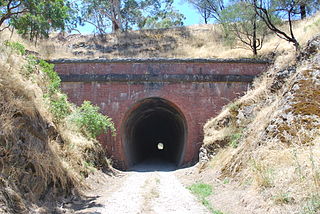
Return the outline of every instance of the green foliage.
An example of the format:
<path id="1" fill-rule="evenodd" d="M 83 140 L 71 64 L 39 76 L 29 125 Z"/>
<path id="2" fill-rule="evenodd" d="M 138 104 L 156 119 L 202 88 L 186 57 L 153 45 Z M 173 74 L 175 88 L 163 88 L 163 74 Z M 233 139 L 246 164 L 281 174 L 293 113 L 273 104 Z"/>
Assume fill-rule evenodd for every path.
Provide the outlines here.
<path id="1" fill-rule="evenodd" d="M 237 148 L 238 146 L 240 138 L 241 140 L 242 134 L 243 133 L 237 132 L 239 133 L 235 133 L 230 136 L 230 140 L 229 145 L 234 148 Z"/>
<path id="2" fill-rule="evenodd" d="M 23 73 L 28 79 L 35 71 L 36 67 L 38 63 L 38 59 L 33 55 L 28 55 L 27 58 L 27 64 L 24 65 L 24 73 Z"/>
<path id="3" fill-rule="evenodd" d="M 5 46 L 9 47 L 14 50 L 18 52 L 19 54 L 24 55 L 25 55 L 26 51 L 25 47 L 21 44 L 17 42 L 11 42 L 7 40 L 4 43 Z"/>
<path id="4" fill-rule="evenodd" d="M 70 109 L 70 105 L 65 94 L 60 93 L 60 84 L 61 80 L 57 73 L 54 70 L 54 65 L 50 64 L 45 61 L 40 59 L 40 60 L 36 57 L 30 54 L 27 58 L 27 63 L 24 67 L 25 73 L 27 77 L 31 75 L 36 70 L 37 66 L 39 67 L 41 71 L 45 74 L 45 78 L 47 82 L 46 92 L 44 96 L 48 101 L 51 113 L 53 114 L 55 121 L 59 121 L 63 119 L 69 115 L 71 111 Z"/>
<path id="5" fill-rule="evenodd" d="M 230 183 L 230 179 L 226 178 L 223 180 L 223 184 L 229 184 Z"/>
<path id="6" fill-rule="evenodd" d="M 209 19 L 213 18 L 214 19 L 217 21 L 219 21 L 220 20 L 221 12 L 225 7 L 225 5 L 224 5 L 226 2 L 222 0 L 188 0 L 189 3 L 193 5 L 204 19 L 205 23 L 207 23 Z"/>
<path id="7" fill-rule="evenodd" d="M 176 26 L 182 26 L 185 18 L 183 15 L 173 8 L 173 0 L 119 0 L 114 2 L 103 0 L 84 0 L 79 8 L 81 8 L 80 23 L 88 23 L 94 25 L 96 33 L 97 32 L 104 35 L 111 26 L 113 30 L 122 29 L 126 30 L 140 28 L 166 28 Z"/>
<path id="8" fill-rule="evenodd" d="M 92 105 L 90 101 L 84 101 L 84 102 L 71 116 L 71 121 L 75 123 L 81 131 L 89 137 L 94 138 L 103 133 L 109 130 L 114 134 L 115 134 L 115 128 L 113 123 L 111 119 L 106 116 L 99 113 L 99 107 L 97 106 Z"/>
<path id="9" fill-rule="evenodd" d="M 212 193 L 212 189 L 211 185 L 206 184 L 202 183 L 196 183 L 198 184 L 193 184 L 187 188 L 192 192 L 192 193 L 200 197 L 205 197 L 203 198 L 210 196 Z"/>
<path id="10" fill-rule="evenodd" d="M 64 30 L 65 26 L 65 22 L 68 18 L 68 12 L 70 8 L 67 6 L 64 0 L 49 0 L 51 1 L 43 0 L 14 0 L 10 1 L 0 1 L 0 29 L 7 25 L 12 26 L 17 29 L 18 33 L 28 37 L 32 40 L 41 37 L 48 37 L 50 30 L 56 30 L 60 29 Z"/>
<path id="11" fill-rule="evenodd" d="M 167 10 L 169 11 L 159 13 L 157 16 L 153 16 L 153 17 L 150 16 L 145 19 L 144 23 L 143 28 L 148 29 L 170 28 L 171 27 L 183 26 L 183 21 L 185 18 L 185 16 L 184 15 L 179 13 L 179 12 L 172 9 Z"/>
<path id="12" fill-rule="evenodd" d="M 61 94 L 60 96 L 56 95 L 54 96 L 50 96 L 49 99 L 50 106 L 50 110 L 53 115 L 55 119 L 55 120 L 59 121 L 63 119 L 69 115 L 71 111 L 70 110 L 70 105 L 65 94 Z"/>
<path id="13" fill-rule="evenodd" d="M 212 186 L 208 184 L 200 183 L 192 184 L 192 185 L 186 188 L 192 192 L 190 193 L 194 194 L 203 205 L 209 209 L 211 213 L 216 214 L 223 214 L 221 211 L 217 210 L 214 209 L 211 204 L 206 198 L 212 194 L 213 193 Z"/>
<path id="14" fill-rule="evenodd" d="M 48 91 L 49 96 L 54 95 L 52 94 L 56 93 L 60 91 L 60 86 L 61 80 L 57 73 L 57 72 L 54 71 L 54 65 L 46 62 L 47 61 L 41 60 L 39 60 L 38 63 L 41 68 L 42 72 L 46 73 L 49 82 Z"/>
<path id="15" fill-rule="evenodd" d="M 245 48 L 252 50 L 254 55 L 257 55 L 257 51 L 261 49 L 263 44 L 264 38 L 267 32 L 267 27 L 265 23 L 261 21 L 259 17 L 257 16 L 253 6 L 251 3 L 244 1 L 234 1 L 234 2 L 221 11 L 220 22 L 222 24 L 225 36 L 226 43 L 232 46 L 240 42 L 243 46 Z"/>
<path id="16" fill-rule="evenodd" d="M 99 135 L 108 130 L 111 130 L 112 134 L 115 134 L 115 130 L 114 125 L 111 119 L 99 113 L 99 107 L 92 105 L 89 101 L 85 101 L 82 105 L 72 112 L 72 107 L 68 100 L 67 96 L 60 91 L 60 86 L 61 80 L 57 73 L 54 70 L 54 65 L 31 55 L 27 57 L 27 63 L 24 67 L 25 72 L 27 76 L 31 75 L 39 67 L 41 71 L 45 74 L 46 84 L 46 92 L 43 97 L 48 101 L 50 110 L 54 117 L 54 120 L 58 122 L 64 119 L 70 115 L 71 121 L 73 121 L 84 134 L 91 138 L 94 138 Z"/>

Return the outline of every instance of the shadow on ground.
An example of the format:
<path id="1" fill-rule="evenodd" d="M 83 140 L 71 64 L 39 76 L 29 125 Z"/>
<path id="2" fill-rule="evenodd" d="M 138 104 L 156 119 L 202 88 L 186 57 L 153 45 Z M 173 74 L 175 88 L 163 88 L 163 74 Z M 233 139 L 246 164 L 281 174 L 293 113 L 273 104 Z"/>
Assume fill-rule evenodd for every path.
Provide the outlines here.
<path id="1" fill-rule="evenodd" d="M 128 171 L 139 172 L 147 172 L 162 171 L 164 172 L 173 171 L 179 168 L 173 163 L 158 159 L 148 159 L 131 167 Z"/>

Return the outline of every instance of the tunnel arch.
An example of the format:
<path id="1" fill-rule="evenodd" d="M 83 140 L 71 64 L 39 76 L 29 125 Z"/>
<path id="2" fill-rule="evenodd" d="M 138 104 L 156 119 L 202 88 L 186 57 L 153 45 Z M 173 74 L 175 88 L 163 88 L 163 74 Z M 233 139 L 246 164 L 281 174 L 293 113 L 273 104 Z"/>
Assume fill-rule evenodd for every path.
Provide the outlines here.
<path id="1" fill-rule="evenodd" d="M 122 140 L 128 168 L 129 168 L 141 162 L 154 159 L 165 162 L 170 162 L 178 166 L 182 161 L 183 156 L 187 139 L 187 122 L 181 110 L 173 103 L 165 99 L 157 97 L 153 97 L 149 98 L 146 98 L 139 101 L 132 106 L 126 114 L 122 127 Z M 162 144 L 163 149 L 159 149 L 159 144 Z"/>

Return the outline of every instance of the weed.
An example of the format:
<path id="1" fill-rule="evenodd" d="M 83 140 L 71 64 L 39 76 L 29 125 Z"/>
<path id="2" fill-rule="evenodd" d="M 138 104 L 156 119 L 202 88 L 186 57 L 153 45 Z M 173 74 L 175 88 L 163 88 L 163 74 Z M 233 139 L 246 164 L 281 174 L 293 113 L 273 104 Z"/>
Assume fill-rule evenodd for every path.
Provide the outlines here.
<path id="1" fill-rule="evenodd" d="M 230 112 L 238 112 L 239 108 L 240 108 L 240 104 L 239 103 L 231 102 L 233 103 L 229 103 L 227 107 L 230 109 Z"/>
<path id="2" fill-rule="evenodd" d="M 238 132 L 236 133 L 235 133 L 230 136 L 230 140 L 229 145 L 234 148 L 237 148 L 239 144 L 239 140 L 241 139 L 242 135 L 242 133 Z"/>
<path id="3" fill-rule="evenodd" d="M 89 161 L 82 161 L 83 170 L 80 172 L 81 174 L 84 178 L 88 177 L 89 173 L 94 173 L 96 169 L 97 168 L 95 168 L 93 163 Z"/>
<path id="4" fill-rule="evenodd" d="M 319 213 L 320 209 L 320 196 L 318 195 L 312 195 L 303 208 L 301 214 L 315 214 Z"/>
<path id="5" fill-rule="evenodd" d="M 11 42 L 7 40 L 4 43 L 5 46 L 9 47 L 13 50 L 22 55 L 25 55 L 26 51 L 25 47 L 21 44 L 17 42 Z"/>
<path id="6" fill-rule="evenodd" d="M 300 163 L 299 162 L 296 149 L 294 149 L 292 153 L 293 153 L 293 158 L 297 166 L 295 167 L 295 171 L 298 172 L 299 175 L 301 180 L 303 180 L 305 177 L 302 172 L 302 168 Z"/>
<path id="7" fill-rule="evenodd" d="M 60 89 L 59 89 L 61 81 L 60 77 L 58 76 L 57 72 L 54 71 L 54 65 L 52 64 L 50 64 L 43 60 L 39 60 L 39 62 L 38 63 L 41 68 L 41 71 L 47 74 L 47 75 L 49 82 L 48 92 L 50 96 L 55 93 L 58 92 L 59 92 Z"/>
<path id="8" fill-rule="evenodd" d="M 189 190 L 194 194 L 200 197 L 204 197 L 203 198 L 210 196 L 212 193 L 212 189 L 211 185 L 202 183 L 196 183 L 198 184 L 194 184 L 188 187 Z"/>
<path id="9" fill-rule="evenodd" d="M 160 184 L 160 179 L 158 178 L 156 178 L 156 183 L 159 184 Z"/>
<path id="10" fill-rule="evenodd" d="M 253 160 L 253 171 L 254 169 L 255 180 L 258 186 L 266 188 L 268 187 L 272 187 L 273 185 L 273 181 L 272 183 L 273 177 L 273 170 L 260 163 Z"/>
<path id="11" fill-rule="evenodd" d="M 64 94 L 63 94 L 59 96 L 51 96 L 51 98 L 48 94 L 45 96 L 49 98 L 50 110 L 53 115 L 55 119 L 59 121 L 63 119 L 69 115 L 71 111 L 70 110 L 70 104 L 67 100 L 67 96 Z"/>
<path id="12" fill-rule="evenodd" d="M 203 205 L 209 209 L 211 213 L 216 214 L 223 214 L 221 211 L 217 210 L 214 209 L 211 204 L 211 203 L 205 198 L 209 196 L 213 193 L 212 188 L 212 186 L 208 184 L 200 183 L 196 183 L 198 184 L 192 184 L 191 186 L 187 187 L 191 192 L 193 194 L 198 198 Z"/>
<path id="13" fill-rule="evenodd" d="M 320 174 L 319 170 L 316 166 L 316 163 L 315 163 L 313 151 L 312 151 L 310 147 L 310 159 L 312 171 L 312 176 L 315 187 L 318 189 L 320 188 Z"/>
<path id="14" fill-rule="evenodd" d="M 31 74 L 35 72 L 35 68 L 37 64 L 37 58 L 33 55 L 28 55 L 27 58 L 27 63 L 28 64 L 24 65 L 24 70 L 23 68 L 24 72 L 23 75 L 27 76 L 25 77 L 30 77 Z"/>
<path id="15" fill-rule="evenodd" d="M 229 184 L 230 183 L 230 179 L 226 178 L 223 180 L 223 184 Z"/>
<path id="16" fill-rule="evenodd" d="M 280 193 L 278 194 L 273 196 L 272 198 L 275 203 L 279 205 L 284 204 L 292 203 L 294 200 L 295 199 L 291 196 L 290 195 L 289 193 Z"/>

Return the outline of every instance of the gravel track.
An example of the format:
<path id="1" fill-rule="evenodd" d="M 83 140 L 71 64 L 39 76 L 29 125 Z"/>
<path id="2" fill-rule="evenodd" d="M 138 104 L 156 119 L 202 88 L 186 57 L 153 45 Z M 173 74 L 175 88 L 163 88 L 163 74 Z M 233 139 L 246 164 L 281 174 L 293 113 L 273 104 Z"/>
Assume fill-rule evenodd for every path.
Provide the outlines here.
<path id="1" fill-rule="evenodd" d="M 120 187 L 115 189 L 113 192 L 107 191 L 99 191 L 100 196 L 93 201 L 94 206 L 76 211 L 76 213 L 80 214 L 181 214 L 196 214 L 204 214 L 209 212 L 204 206 L 200 204 L 194 196 L 185 188 L 183 186 L 174 174 L 174 171 L 165 171 L 162 170 L 158 171 L 143 172 L 145 171 L 124 172 L 125 178 Z M 107 182 L 104 186 L 108 186 Z"/>

